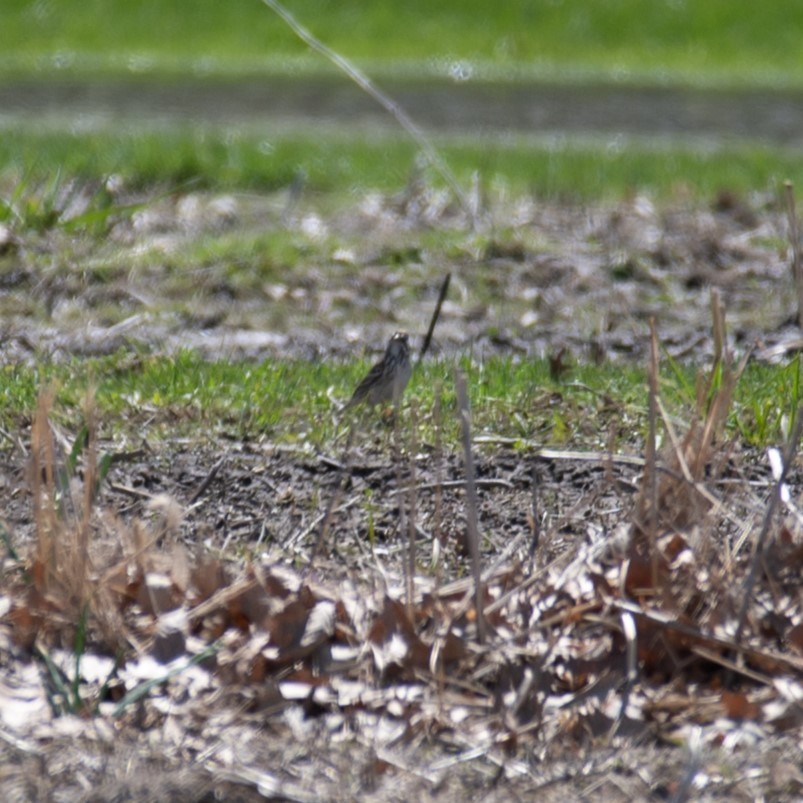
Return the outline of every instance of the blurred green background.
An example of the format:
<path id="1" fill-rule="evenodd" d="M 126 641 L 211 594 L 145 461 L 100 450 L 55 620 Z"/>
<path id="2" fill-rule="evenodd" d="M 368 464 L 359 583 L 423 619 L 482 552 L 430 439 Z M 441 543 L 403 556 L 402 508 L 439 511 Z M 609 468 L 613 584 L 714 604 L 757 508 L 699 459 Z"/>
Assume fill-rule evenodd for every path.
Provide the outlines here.
<path id="1" fill-rule="evenodd" d="M 510 0 L 492 5 L 480 0 L 409 0 L 405 3 L 356 0 L 296 0 L 285 7 L 332 48 L 357 61 L 423 75 L 447 72 L 456 59 L 469 62 L 477 74 L 492 77 L 607 78 L 618 81 L 665 81 L 803 86 L 803 3 L 797 1 L 757 3 L 740 0 L 597 0 L 588 3 L 557 0 Z M 225 74 L 326 68 L 260 0 L 195 0 L 141 0 L 133 3 L 120 0 L 3 0 L 0 16 L 0 70 L 6 74 L 59 71 L 106 73 L 220 72 Z"/>
<path id="2" fill-rule="evenodd" d="M 389 191 L 404 186 L 416 164 L 417 145 L 385 114 L 383 128 L 355 125 L 346 113 L 340 130 L 317 119 L 280 119 L 268 112 L 250 123 L 235 116 L 222 121 L 180 112 L 168 119 L 80 109 L 71 88 L 108 81 L 125 105 L 130 87 L 158 87 L 161 82 L 176 82 L 189 99 L 200 82 L 217 82 L 249 108 L 248 85 L 275 90 L 284 76 L 314 80 L 337 72 L 325 58 L 309 49 L 264 1 L 110 0 L 3 0 L 0 10 L 0 194 L 34 186 L 55 173 L 95 178 L 120 173 L 130 186 L 156 185 L 268 190 L 289 185 L 300 175 L 312 191 L 350 193 L 369 186 Z M 406 3 L 347 0 L 296 0 L 285 7 L 317 37 L 393 91 L 392 79 L 407 79 L 422 88 L 437 78 L 452 98 L 460 90 L 515 82 L 528 88 L 553 84 L 602 85 L 613 91 L 647 88 L 685 92 L 710 89 L 723 95 L 748 91 L 754 94 L 739 120 L 776 119 L 763 106 L 764 98 L 788 95 L 780 109 L 803 108 L 803 1 L 757 4 L 743 0 L 599 0 L 587 3 L 552 0 L 511 0 L 491 6 L 478 0 L 412 0 Z M 781 181 L 803 179 L 803 150 L 798 141 L 735 135 L 711 108 L 706 113 L 719 129 L 697 141 L 681 130 L 661 139 L 661 113 L 654 114 L 656 134 L 624 130 L 625 140 L 613 136 L 604 102 L 599 117 L 581 132 L 544 130 L 537 123 L 500 134 L 454 128 L 447 134 L 421 122 L 462 183 L 478 174 L 485 184 L 562 200 L 617 197 L 634 190 L 705 197 L 723 188 L 737 192 L 775 190 Z M 31 102 L 33 84 L 53 86 L 54 107 Z M 707 97 L 691 96 L 689 104 L 705 110 Z M 509 108 L 501 104 L 496 118 L 505 122 Z M 634 98 L 613 99 L 628 111 Z M 336 86 L 348 85 L 348 78 L 338 73 Z M 567 99 L 567 115 L 578 111 Z"/>

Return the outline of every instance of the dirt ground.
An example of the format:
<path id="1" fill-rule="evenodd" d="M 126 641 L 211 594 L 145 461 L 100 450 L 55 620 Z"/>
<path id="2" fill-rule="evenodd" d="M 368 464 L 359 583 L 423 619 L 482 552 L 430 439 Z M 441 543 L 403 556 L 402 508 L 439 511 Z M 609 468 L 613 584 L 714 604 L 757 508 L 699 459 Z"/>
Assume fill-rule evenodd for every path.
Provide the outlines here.
<path id="1" fill-rule="evenodd" d="M 801 529 L 795 504 L 803 485 L 798 463 L 787 478 L 790 494 L 749 615 L 751 653 L 734 658 L 734 628 L 751 554 L 775 485 L 764 453 L 689 445 L 689 457 L 703 455 L 698 484 L 723 505 L 704 504 L 685 486 L 659 485 L 660 583 L 633 574 L 643 563 L 634 522 L 645 497 L 643 445 L 616 457 L 554 452 L 477 439 L 474 456 L 488 632 L 483 638 L 473 603 L 465 464 L 461 454 L 426 444 L 394 454 L 392 431 L 380 425 L 359 434 L 352 449 L 317 453 L 264 442 L 177 442 L 133 449 L 115 460 L 96 504 L 91 527 L 102 545 L 94 563 L 114 616 L 98 611 L 80 673 L 82 694 L 101 705 L 55 716 L 68 693 L 53 677 L 73 678 L 74 599 L 31 567 L 35 596 L 10 552 L 5 562 L 0 631 L 1 785 L 6 800 L 567 800 L 797 800 L 803 795 L 800 594 Z M 645 360 L 650 316 L 670 354 L 704 361 L 712 355 L 710 289 L 716 286 L 726 307 L 732 348 L 773 360 L 794 346 L 794 290 L 789 276 L 783 213 L 772 198 L 738 199 L 724 193 L 708 208 L 656 207 L 643 197 L 610 207 L 581 208 L 522 200 L 494 211 L 482 236 L 466 234 L 434 266 L 422 238 L 436 227 L 460 232 L 466 223 L 439 193 L 411 188 L 403 197 L 364 199 L 356 208 L 327 217 L 306 208 L 279 215 L 276 199 L 166 199 L 114 226 L 108 245 L 8 236 L 2 274 L 3 362 L 113 351 L 125 343 L 168 351 L 190 345 L 213 357 L 346 357 L 356 341 L 381 342 L 389 323 L 423 332 L 440 275 L 451 269 L 455 286 L 438 331 L 437 350 L 550 356 L 565 348 L 578 360 Z M 324 244 L 311 259 L 245 288 L 214 262 L 175 281 L 172 256 L 200 237 L 253 228 L 257 220 Z M 4 527 L 22 554 L 33 547 L 40 526 L 27 432 L 3 434 L 0 476 Z M 115 642 L 109 622 L 128 652 L 102 690 Z M 192 307 L 179 307 L 187 277 L 195 281 Z M 61 509 L 65 540 L 81 515 Z M 218 652 L 191 667 L 185 662 L 214 642 Z M 156 686 L 135 701 L 124 696 L 155 677 Z M 139 248 L 148 256 L 134 268 L 124 255 Z M 410 560 L 415 565 L 414 604 L 408 598 Z M 35 624 L 44 605 L 51 624 Z M 184 669 L 167 679 L 172 660 Z M 185 617 L 172 629 L 168 613 Z"/>
<path id="2" fill-rule="evenodd" d="M 662 344 L 673 357 L 703 361 L 712 355 L 710 292 L 716 288 L 726 309 L 732 348 L 737 352 L 756 347 L 759 359 L 783 356 L 785 339 L 796 341 L 796 292 L 791 278 L 786 219 L 782 198 L 768 195 L 741 198 L 724 190 L 706 206 L 685 201 L 681 182 L 677 201 L 657 205 L 644 195 L 616 204 L 575 205 L 543 202 L 535 197 L 508 198 L 505 192 L 478 187 L 472 201 L 480 211 L 478 228 L 472 233 L 464 212 L 443 192 L 414 176 L 405 190 L 391 197 L 370 193 L 329 214 L 316 207 L 315 200 L 292 190 L 268 197 L 196 194 L 149 198 L 112 186 L 118 204 L 137 205 L 135 213 L 112 216 L 109 234 L 100 238 L 56 230 L 44 235 L 0 231 L 0 305 L 4 362 L 108 353 L 131 345 L 171 352 L 189 346 L 211 357 L 352 358 L 355 350 L 384 343 L 391 326 L 423 337 L 443 275 L 452 272 L 451 290 L 438 325 L 432 353 L 506 354 L 520 357 L 552 355 L 564 348 L 579 361 L 645 360 L 649 319 L 655 317 Z M 64 217 L 84 215 L 104 189 L 77 182 L 63 189 Z"/>
<path id="3" fill-rule="evenodd" d="M 47 678 L 3 627 L 4 694 L 29 713 L 23 726 L 8 715 L 4 727 L 3 787 L 8 800 L 258 800 L 411 800 L 606 799 L 795 800 L 802 792 L 799 727 L 772 727 L 763 717 L 730 720 L 717 700 L 716 682 L 691 675 L 701 691 L 682 693 L 689 676 L 682 669 L 668 686 L 653 666 L 639 678 L 656 698 L 613 736 L 611 714 L 597 710 L 601 700 L 618 699 L 622 673 L 614 649 L 612 668 L 599 674 L 602 688 L 581 693 L 560 717 L 553 712 L 531 733 L 533 712 L 521 718 L 517 745 L 475 733 L 477 725 L 447 690 L 439 705 L 452 716 L 422 716 L 418 725 L 384 698 L 350 705 L 294 703 L 277 694 L 286 677 L 309 680 L 302 657 L 259 680 L 214 683 L 184 678 L 119 720 L 110 716 L 110 702 L 101 718 L 55 717 L 40 698 Z M 159 534 L 158 552 L 174 555 L 178 544 L 197 561 L 210 554 L 254 554 L 267 572 L 278 566 L 294 577 L 311 566 L 307 581 L 333 596 L 350 589 L 379 609 L 385 594 L 403 598 L 406 535 L 395 494 L 400 477 L 388 452 L 371 444 L 356 449 L 340 501 L 324 543 L 317 542 L 321 514 L 342 477 L 330 455 L 297 454 L 265 445 L 228 444 L 222 448 L 179 446 L 128 460 L 112 469 L 99 507 L 126 521 L 142 518 Z M 565 564 L 602 543 L 621 543 L 633 510 L 641 466 L 524 454 L 500 446 L 478 447 L 477 462 L 483 564 L 492 574 L 520 566 L 517 583 L 534 571 L 548 587 L 548 566 Z M 416 546 L 422 594 L 450 587 L 446 581 L 466 574 L 464 470 L 457 455 L 445 456 L 441 465 L 424 453 L 417 459 Z M 761 505 L 771 481 L 756 455 L 742 455 L 710 490 L 730 501 L 730 512 L 740 517 Z M 319 671 L 319 681 L 342 674 L 381 696 L 407 689 L 413 678 L 366 674 L 364 654 L 355 666 Z M 30 498 L 21 492 L 9 523 L 14 533 L 25 533 L 30 523 Z M 493 644 L 502 653 L 526 642 L 520 634 L 509 641 L 501 627 Z M 737 529 L 720 520 L 707 537 L 736 540 Z M 481 718 L 497 719 L 505 709 L 498 692 Z M 743 510 L 734 499 L 746 488 L 753 488 Z M 534 545 L 533 512 L 545 525 Z M 497 666 L 490 688 L 505 682 Z M 607 547 L 601 561 L 616 564 Z M 789 485 L 801 488 L 798 470 Z M 680 746 L 697 738 L 697 750 Z M 426 618 L 419 614 L 419 628 L 427 630 Z M 114 525 L 103 521 L 108 538 Z M 462 733 L 460 715 L 470 723 Z M 36 700 L 38 717 L 29 718 Z M 431 568 L 437 544 L 437 569 Z"/>

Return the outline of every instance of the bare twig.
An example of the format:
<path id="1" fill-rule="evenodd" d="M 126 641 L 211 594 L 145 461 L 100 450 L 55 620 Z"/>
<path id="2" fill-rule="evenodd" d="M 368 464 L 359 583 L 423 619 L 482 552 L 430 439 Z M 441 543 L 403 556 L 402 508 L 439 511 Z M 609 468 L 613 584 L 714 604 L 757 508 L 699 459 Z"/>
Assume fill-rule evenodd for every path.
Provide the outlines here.
<path id="1" fill-rule="evenodd" d="M 646 465 L 645 459 L 637 455 L 613 454 L 609 451 L 581 451 L 559 450 L 544 448 L 536 449 L 532 456 L 546 460 L 563 460 L 604 463 L 623 464 L 641 467 Z M 490 435 L 484 435 L 473 437 L 473 444 L 489 444 L 536 447 L 536 442 L 521 439 Z"/>
<path id="2" fill-rule="evenodd" d="M 750 668 L 745 666 L 741 666 L 735 662 L 715 651 L 698 644 L 699 645 L 692 645 L 690 649 L 692 653 L 709 662 L 720 665 L 731 673 L 735 673 L 756 683 L 767 686 L 773 686 L 773 677 L 767 674 L 763 674 Z"/>
<path id="3" fill-rule="evenodd" d="M 415 408 L 411 406 L 410 413 L 409 473 L 408 491 L 409 495 L 409 504 L 407 520 L 408 530 L 407 590 L 408 604 L 408 613 L 411 622 L 415 622 L 415 582 L 414 584 L 416 561 L 416 512 L 417 504 L 416 481 L 416 460 L 417 446 L 415 438 L 416 434 L 416 421 Z"/>
<path id="4" fill-rule="evenodd" d="M 435 469 L 433 525 L 434 535 L 432 539 L 432 563 L 436 570 L 436 586 L 440 586 L 441 571 L 440 552 L 444 542 L 444 536 L 442 527 L 443 515 L 443 462 L 444 458 L 443 441 L 442 394 L 442 384 L 436 383 L 433 416 L 433 423 L 435 430 Z"/>
<path id="5" fill-rule="evenodd" d="M 440 315 L 441 308 L 447 294 L 451 279 L 451 273 L 447 273 L 442 283 L 434 312 L 426 335 L 419 354 L 418 363 L 422 361 L 430 346 L 433 332 Z"/>
<path id="6" fill-rule="evenodd" d="M 539 479 L 535 461 L 533 461 L 531 469 L 531 504 L 529 514 L 532 535 L 529 553 L 530 565 L 532 567 L 536 551 L 539 544 L 541 535 L 540 516 L 539 493 Z"/>
<path id="7" fill-rule="evenodd" d="M 82 514 L 80 520 L 76 522 L 76 548 L 74 552 L 77 577 L 87 578 L 87 568 L 89 564 L 89 545 L 91 529 L 91 519 L 98 474 L 97 455 L 97 425 L 95 400 L 93 391 L 89 391 L 84 401 L 84 411 L 86 422 L 86 444 L 83 453 L 83 467 L 84 471 L 83 484 L 84 496 Z"/>
<path id="8" fill-rule="evenodd" d="M 392 456 L 396 477 L 396 487 L 398 503 L 399 525 L 399 533 L 403 535 L 408 529 L 409 517 L 405 507 L 407 501 L 405 497 L 409 490 L 404 481 L 402 466 L 402 456 L 400 418 L 400 411 L 398 405 L 394 411 L 392 441 Z M 408 561 L 403 562 L 406 584 L 407 614 L 411 622 L 415 622 L 414 613 L 415 600 L 414 595 L 414 571 L 408 562 L 410 554 L 408 549 Z M 415 537 L 414 522 L 409 531 L 409 537 L 414 543 Z M 408 512 L 412 515 L 412 511 Z"/>
<path id="9" fill-rule="evenodd" d="M 472 562 L 472 571 L 474 583 L 475 606 L 477 621 L 477 638 L 480 643 L 484 642 L 485 629 L 483 611 L 483 596 L 479 550 L 480 544 L 478 518 L 478 504 L 475 481 L 475 474 L 471 443 L 471 431 L 470 406 L 465 375 L 458 367 L 456 371 L 456 389 L 461 429 L 461 436 L 464 453 L 466 480 L 466 507 L 468 544 Z"/>
<path id="10" fill-rule="evenodd" d="M 630 694 L 638 679 L 637 650 L 637 630 L 633 616 L 628 611 L 621 611 L 622 630 L 626 641 L 626 653 L 627 667 L 625 683 L 621 695 L 621 702 L 619 714 L 613 723 L 609 735 L 611 739 L 615 736 L 625 717 L 630 698 Z"/>
<path id="11" fill-rule="evenodd" d="M 766 538 L 768 534 L 777 508 L 781 499 L 782 491 L 789 469 L 793 462 L 803 430 L 803 405 L 797 409 L 794 427 L 787 443 L 780 472 L 766 509 L 760 532 L 755 542 L 750 570 L 746 579 L 742 593 L 742 601 L 737 620 L 737 626 L 733 641 L 739 646 L 746 619 L 747 612 L 763 555 Z"/>
<path id="12" fill-rule="evenodd" d="M 205 492 L 215 478 L 218 472 L 225 462 L 225 456 L 219 459 L 212 467 L 197 489 L 190 498 L 188 504 L 191 505 L 195 503 Z"/>
<path id="13" fill-rule="evenodd" d="M 131 497 L 135 499 L 140 499 L 151 500 L 155 498 L 155 495 L 146 491 L 114 482 L 109 482 L 109 488 L 114 491 Z"/>
<path id="14" fill-rule="evenodd" d="M 259 581 L 254 577 L 248 577 L 218 589 L 213 595 L 186 612 L 189 622 L 199 621 L 217 609 L 226 607 L 230 601 L 259 586 Z"/>
<path id="15" fill-rule="evenodd" d="M 657 588 L 658 580 L 658 565 L 657 542 L 659 521 L 658 514 L 657 459 L 656 453 L 658 405 L 658 342 L 655 319 L 651 317 L 650 322 L 649 402 L 648 413 L 648 434 L 645 452 L 645 473 L 646 505 L 642 502 L 638 525 L 645 527 L 650 549 L 653 588 Z M 644 516 L 646 506 L 647 517 Z"/>
<path id="16" fill-rule="evenodd" d="M 623 599 L 611 599 L 610 604 L 612 609 L 629 612 L 638 620 L 646 621 L 666 631 L 679 634 L 687 640 L 691 648 L 697 645 L 732 653 L 740 650 L 747 656 L 761 662 L 765 667 L 773 665 L 782 667 L 784 671 L 803 672 L 803 658 L 799 658 L 791 653 L 774 652 L 745 645 L 737 645 L 736 636 L 733 639 L 704 632 L 694 625 L 681 621 L 673 614 L 657 610 L 646 609 L 639 604 Z M 538 626 L 544 626 L 542 621 Z"/>
<path id="17" fill-rule="evenodd" d="M 695 491 L 709 503 L 717 513 L 722 512 L 724 516 L 729 516 L 721 501 L 706 488 L 704 484 L 693 476 L 687 462 L 682 446 L 663 403 L 659 397 L 658 402 L 658 408 L 678 465 L 683 479 L 687 484 L 689 488 Z"/>
<path id="18" fill-rule="evenodd" d="M 421 484 L 416 486 L 416 490 L 439 490 L 453 488 L 462 488 L 468 485 L 466 478 L 457 480 L 444 480 Z M 474 487 L 498 488 L 511 489 L 515 486 L 507 480 L 499 478 L 475 478 L 474 483 Z M 393 495 L 403 492 L 403 489 L 394 489 L 389 493 Z"/>
<path id="19" fill-rule="evenodd" d="M 355 496 L 340 504 L 330 510 L 329 504 L 325 511 L 314 519 L 303 529 L 294 534 L 285 542 L 285 546 L 289 548 L 302 541 L 312 532 L 316 529 L 329 517 L 335 514 L 346 510 L 357 504 L 363 498 L 360 496 Z"/>

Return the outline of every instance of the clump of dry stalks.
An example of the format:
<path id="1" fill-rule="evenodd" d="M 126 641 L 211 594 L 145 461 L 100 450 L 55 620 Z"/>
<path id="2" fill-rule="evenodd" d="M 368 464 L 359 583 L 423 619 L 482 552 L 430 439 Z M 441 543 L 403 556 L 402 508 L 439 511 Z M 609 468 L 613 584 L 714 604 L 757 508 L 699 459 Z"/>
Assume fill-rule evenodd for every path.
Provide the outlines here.
<path id="1" fill-rule="evenodd" d="M 634 514 L 631 560 L 642 563 L 649 556 L 652 585 L 657 585 L 659 564 L 666 568 L 658 541 L 673 533 L 696 533 L 699 560 L 707 560 L 710 551 L 716 549 L 714 529 L 723 512 L 723 504 L 709 491 L 709 485 L 717 482 L 727 468 L 734 444 L 723 439 L 725 424 L 730 413 L 734 390 L 747 363 L 748 352 L 737 366 L 727 352 L 724 312 L 715 291 L 712 295 L 712 315 L 714 326 L 714 362 L 707 376 L 698 375 L 696 410 L 685 434 L 679 436 L 661 401 L 659 390 L 658 342 L 654 324 L 651 324 L 651 359 L 649 369 L 649 428 L 645 454 L 645 470 Z M 657 444 L 660 418 L 666 437 L 663 459 L 659 460 Z"/>
<path id="2" fill-rule="evenodd" d="M 650 423 L 643 480 L 635 509 L 623 585 L 629 594 L 645 603 L 644 609 L 655 607 L 669 623 L 660 636 L 667 646 L 652 656 L 651 663 L 684 660 L 691 646 L 691 654 L 707 652 L 707 658 L 727 670 L 724 683 L 730 685 L 741 670 L 747 678 L 749 658 L 740 644 L 750 610 L 753 617 L 751 632 L 756 633 L 766 625 L 765 599 L 752 599 L 755 580 L 762 567 L 769 587 L 786 587 L 795 594 L 795 579 L 783 571 L 772 577 L 767 561 L 766 540 L 777 518 L 777 504 L 787 473 L 794 461 L 801 431 L 801 410 L 797 411 L 783 458 L 783 472 L 777 479 L 761 519 L 739 520 L 733 501 L 711 491 L 732 468 L 737 445 L 723 436 L 735 389 L 750 356 L 746 354 L 737 365 L 727 351 L 724 311 L 716 291 L 712 292 L 712 316 L 714 324 L 715 360 L 707 376 L 698 378 L 697 411 L 684 434 L 679 435 L 662 405 L 658 390 L 658 344 L 653 326 L 650 372 Z M 774 533 L 773 548 L 786 556 L 801 553 L 797 537 L 786 531 L 785 544 L 777 535 L 785 531 L 780 527 Z M 659 460 L 656 443 L 659 416 L 668 440 Z M 709 640 L 716 630 L 732 633 L 733 639 Z M 729 523 L 738 537 L 728 536 L 722 522 Z M 749 539 L 754 542 L 750 556 L 742 548 Z M 775 554 L 776 570 L 784 563 L 781 554 Z M 787 668 L 800 664 L 794 657 Z M 769 657 L 764 667 L 774 665 Z M 774 668 L 784 666 L 781 659 Z"/>
<path id="3" fill-rule="evenodd" d="M 65 647 L 72 644 L 79 621 L 86 619 L 98 631 L 107 649 L 120 647 L 120 613 L 107 577 L 111 567 L 99 565 L 95 539 L 96 493 L 99 481 L 97 446 L 97 421 L 91 397 L 87 398 L 85 409 L 86 428 L 71 449 L 50 420 L 53 398 L 52 393 L 45 391 L 40 396 L 31 429 L 31 448 L 28 467 L 36 541 L 29 568 L 31 582 L 27 590 L 28 602 L 24 609 L 32 619 L 27 626 L 20 628 L 27 642 L 35 639 L 38 630 L 47 633 Z"/>

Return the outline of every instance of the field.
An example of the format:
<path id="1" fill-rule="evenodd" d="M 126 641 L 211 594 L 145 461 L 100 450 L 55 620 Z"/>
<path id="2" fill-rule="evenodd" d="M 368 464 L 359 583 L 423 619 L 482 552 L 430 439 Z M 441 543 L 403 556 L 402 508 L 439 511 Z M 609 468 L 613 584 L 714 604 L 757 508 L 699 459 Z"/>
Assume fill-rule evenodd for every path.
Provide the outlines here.
<path id="1" fill-rule="evenodd" d="M 756 136 L 575 132 L 434 129 L 427 137 L 444 164 L 432 164 L 400 126 L 339 120 L 251 115 L 243 100 L 263 80 L 333 90 L 338 80 L 266 6 L 200 3 L 192 25 L 182 4 L 10 4 L 3 6 L 0 92 L 17 104 L 0 122 L 0 534 L 4 556 L 0 596 L 0 785 L 7 800 L 737 800 L 799 800 L 803 655 L 801 465 L 800 270 L 795 273 L 794 194 L 803 174 L 801 143 Z M 499 92 L 551 82 L 602 92 L 670 86 L 692 105 L 702 98 L 797 97 L 803 76 L 795 48 L 803 20 L 796 3 L 758 10 L 747 4 L 610 3 L 583 10 L 561 4 L 511 3 L 490 18 L 475 4 L 337 5 L 309 1 L 291 10 L 328 44 L 412 100 L 459 68 Z M 395 329 L 410 331 L 416 364 L 399 409 L 342 408 Z M 102 115 L 19 100 L 66 89 L 127 97 Z M 151 116 L 146 105 L 158 94 L 187 97 L 187 110 Z M 232 104 L 216 117 L 205 92 Z M 437 309 L 433 343 L 417 361 Z"/>
<path id="2" fill-rule="evenodd" d="M 801 86 L 803 74 L 797 47 L 803 33 L 803 11 L 793 0 L 759 7 L 744 0 L 713 0 L 705 5 L 619 0 L 588 6 L 513 0 L 489 15 L 478 0 L 441 2 L 436 9 L 421 0 L 397 7 L 386 2 L 333 4 L 316 0 L 302 0 L 286 7 L 310 30 L 338 52 L 371 67 L 372 74 L 432 76 L 449 72 L 455 61 L 469 63 L 480 76 L 630 81 L 652 84 L 666 82 Z M 80 5 L 8 1 L 3 7 L 3 52 L 0 68 L 10 74 L 53 71 L 101 72 L 233 74 L 321 70 L 320 63 L 264 3 L 221 4 L 206 0 L 196 3 L 191 21 L 179 0 L 151 0 L 133 5 L 117 0 Z"/>

